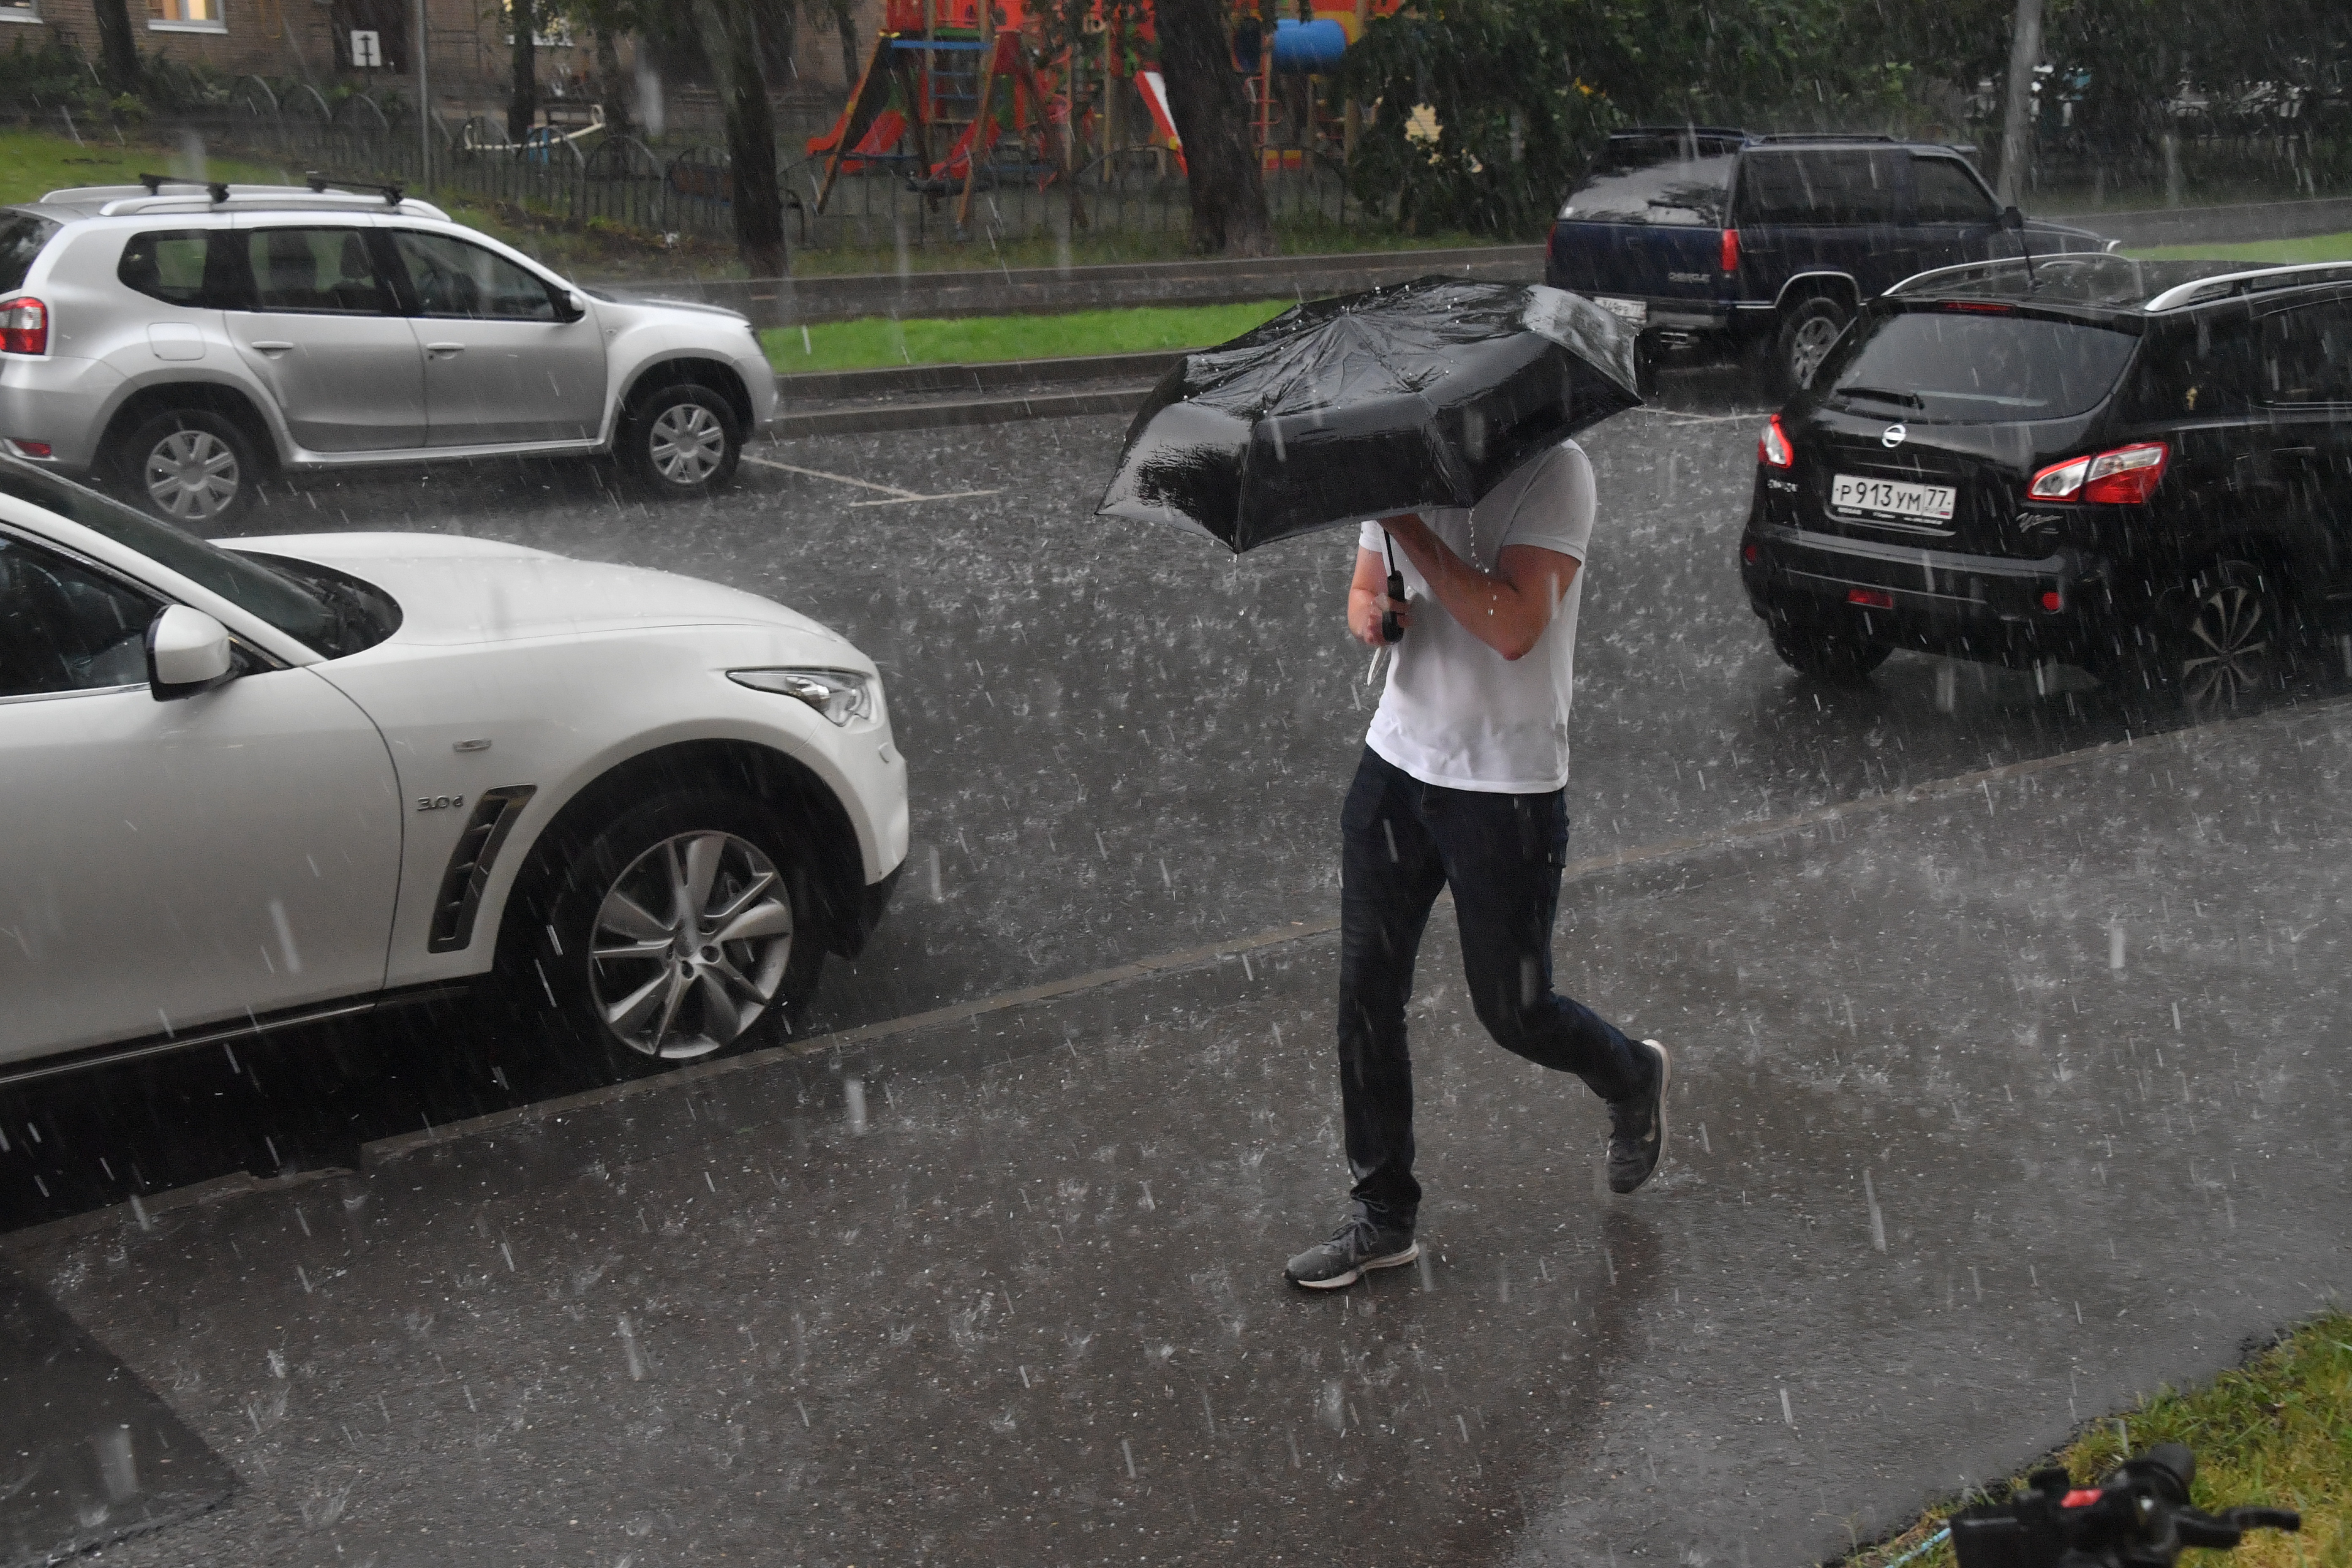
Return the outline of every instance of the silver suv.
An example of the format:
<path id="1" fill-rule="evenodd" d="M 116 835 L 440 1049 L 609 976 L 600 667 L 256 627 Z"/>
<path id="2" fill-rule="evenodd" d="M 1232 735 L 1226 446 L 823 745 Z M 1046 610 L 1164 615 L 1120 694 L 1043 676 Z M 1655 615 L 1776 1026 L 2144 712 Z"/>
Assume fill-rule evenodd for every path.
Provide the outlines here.
<path id="1" fill-rule="evenodd" d="M 375 195 L 326 186 L 196 185 L 144 176 L 142 185 L 62 190 L 0 212 L 0 449 L 63 472 L 110 479 L 163 519 L 214 531 L 235 519 L 269 472 L 520 454 L 611 453 L 656 493 L 701 495 L 732 476 L 742 443 L 773 416 L 774 377 L 748 320 L 731 311 L 683 302 L 616 299 L 580 289 L 394 187 Z"/>

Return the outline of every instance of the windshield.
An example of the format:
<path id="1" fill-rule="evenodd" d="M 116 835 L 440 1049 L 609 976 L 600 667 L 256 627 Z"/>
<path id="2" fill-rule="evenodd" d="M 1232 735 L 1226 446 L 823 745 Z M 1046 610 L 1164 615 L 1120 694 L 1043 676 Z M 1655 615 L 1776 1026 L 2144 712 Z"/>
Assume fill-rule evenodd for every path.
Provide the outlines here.
<path id="1" fill-rule="evenodd" d="M 24 213 L 0 213 L 0 293 L 12 292 L 22 286 L 36 257 L 60 226 L 52 220 Z"/>
<path id="2" fill-rule="evenodd" d="M 2128 331 L 2087 323 L 2008 315 L 1989 315 L 1932 310 L 1882 315 L 1835 370 L 1827 399 L 1843 406 L 1885 406 L 1916 410 L 1918 417 L 1954 423 L 1984 423 L 2070 417 L 2089 411 L 2114 388 L 2138 340 Z"/>
<path id="3" fill-rule="evenodd" d="M 0 462 L 0 493 L 51 511 L 143 555 L 212 591 L 325 657 L 335 658 L 372 646 L 397 628 L 396 615 L 386 626 L 367 595 L 325 592 L 323 584 L 299 582 L 245 556 L 225 550 L 77 485 L 15 462 Z"/>
<path id="4" fill-rule="evenodd" d="M 1704 152 L 1708 144 L 1678 138 L 1612 139 L 1589 174 L 1570 195 L 1561 215 L 1563 219 L 1657 225 L 1721 226 L 1735 157 L 1729 153 L 1688 156 L 1696 151 Z"/>

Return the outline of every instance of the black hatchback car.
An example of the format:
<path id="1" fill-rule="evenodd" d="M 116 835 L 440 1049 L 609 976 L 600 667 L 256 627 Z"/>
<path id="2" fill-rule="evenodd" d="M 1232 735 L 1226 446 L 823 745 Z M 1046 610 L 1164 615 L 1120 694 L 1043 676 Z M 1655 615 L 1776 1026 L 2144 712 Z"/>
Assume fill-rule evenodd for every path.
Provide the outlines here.
<path id="1" fill-rule="evenodd" d="M 2106 242 L 2085 230 L 2027 218 L 2001 206 L 1959 148 L 1881 137 L 1763 135 L 1731 128 L 1637 128 L 1612 133 L 1561 210 L 1548 244 L 1546 281 L 1594 299 L 1641 328 L 1645 360 L 1747 354 L 1780 395 L 1802 387 L 1861 303 L 1919 271 L 2001 257 L 2104 250 Z"/>
<path id="2" fill-rule="evenodd" d="M 2171 684 L 2198 705 L 2229 701 L 2274 678 L 2289 640 L 2352 625 L 2352 264 L 2240 270 L 2223 262 L 2145 262 L 2102 255 L 1962 267 L 1911 279 L 1864 310 L 1814 379 L 1762 432 L 1753 503 L 1739 552 L 1746 592 L 1786 663 L 1827 680 L 1860 680 L 1897 647 L 2020 667 L 2063 661 L 2137 686 Z"/>

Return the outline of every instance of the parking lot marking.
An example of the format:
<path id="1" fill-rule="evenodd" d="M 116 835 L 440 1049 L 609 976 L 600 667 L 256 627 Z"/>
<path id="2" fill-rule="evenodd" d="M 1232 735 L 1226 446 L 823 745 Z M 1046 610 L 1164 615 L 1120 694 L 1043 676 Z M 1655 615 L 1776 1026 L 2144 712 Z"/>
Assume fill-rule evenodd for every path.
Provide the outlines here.
<path id="1" fill-rule="evenodd" d="M 932 495 L 909 495 L 848 503 L 854 507 L 875 507 L 986 496 L 1001 493 L 997 489 L 966 490 Z"/>
<path id="2" fill-rule="evenodd" d="M 1645 414 L 1682 423 L 1711 423 L 1751 420 L 1769 410 L 1713 415 L 1686 414 L 1678 411 L 1644 406 L 1627 411 Z"/>
<path id="3" fill-rule="evenodd" d="M 834 473 L 785 463 L 745 453 L 740 460 L 767 468 L 879 492 L 887 500 L 850 503 L 856 506 L 874 506 L 911 503 L 991 495 L 1000 492 L 996 489 L 978 489 L 928 495 Z"/>

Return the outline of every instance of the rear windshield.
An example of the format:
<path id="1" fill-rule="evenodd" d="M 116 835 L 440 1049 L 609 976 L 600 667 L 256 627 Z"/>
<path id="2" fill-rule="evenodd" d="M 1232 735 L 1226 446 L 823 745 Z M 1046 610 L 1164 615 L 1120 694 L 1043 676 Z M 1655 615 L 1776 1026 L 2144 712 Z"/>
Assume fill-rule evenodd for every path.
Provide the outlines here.
<path id="1" fill-rule="evenodd" d="M 1583 181 L 1570 194 L 1561 218 L 1587 221 L 1721 227 L 1736 156 L 1720 143 L 1678 137 L 1612 138 Z"/>
<path id="2" fill-rule="evenodd" d="M 1954 423 L 1986 423 L 2070 417 L 2089 411 L 2115 386 L 2139 340 L 2133 333 L 2103 326 L 2021 316 L 1972 314 L 1935 310 L 1888 314 L 1865 323 L 1861 340 L 1838 355 L 1844 363 L 1833 366 L 1829 401 L 1851 407 L 1907 411 L 1915 417 Z"/>
<path id="3" fill-rule="evenodd" d="M 0 293 L 11 292 L 22 287 L 34 259 L 60 226 L 52 220 L 23 213 L 0 213 Z"/>

